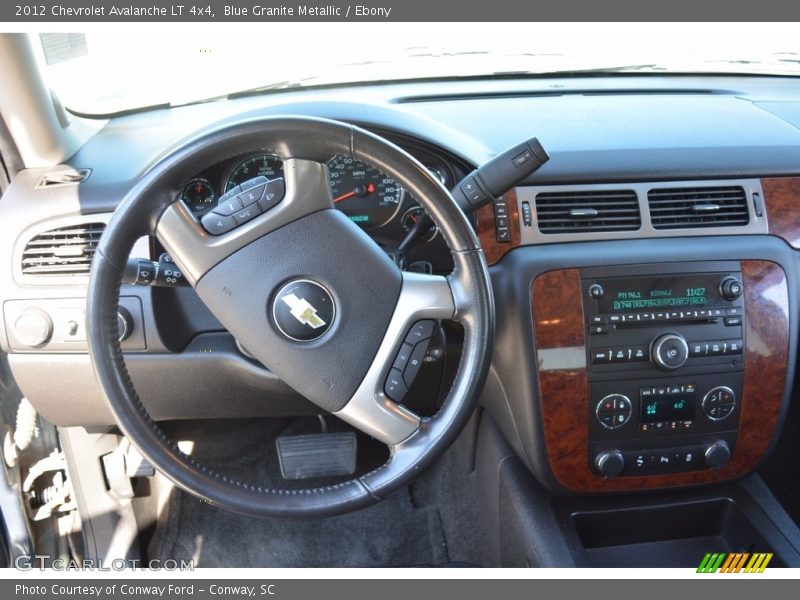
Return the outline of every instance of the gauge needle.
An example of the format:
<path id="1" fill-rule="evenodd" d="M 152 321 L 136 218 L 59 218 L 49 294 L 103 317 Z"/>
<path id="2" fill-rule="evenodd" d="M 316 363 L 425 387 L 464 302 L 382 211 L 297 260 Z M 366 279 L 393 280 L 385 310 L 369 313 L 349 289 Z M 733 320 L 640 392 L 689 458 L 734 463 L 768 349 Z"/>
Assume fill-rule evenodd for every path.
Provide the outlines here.
<path id="1" fill-rule="evenodd" d="M 353 191 L 343 194 L 333 199 L 333 203 L 338 203 L 354 196 L 359 195 L 364 195 L 363 193 L 359 194 L 358 190 L 353 190 Z M 376 186 L 371 182 L 366 189 L 367 194 L 375 192 Z M 365 188 L 361 188 L 362 190 Z"/>
<path id="2" fill-rule="evenodd" d="M 337 203 L 352 197 L 356 195 L 356 191 L 352 191 L 347 193 L 346 193 L 339 196 L 333 199 L 333 203 Z"/>

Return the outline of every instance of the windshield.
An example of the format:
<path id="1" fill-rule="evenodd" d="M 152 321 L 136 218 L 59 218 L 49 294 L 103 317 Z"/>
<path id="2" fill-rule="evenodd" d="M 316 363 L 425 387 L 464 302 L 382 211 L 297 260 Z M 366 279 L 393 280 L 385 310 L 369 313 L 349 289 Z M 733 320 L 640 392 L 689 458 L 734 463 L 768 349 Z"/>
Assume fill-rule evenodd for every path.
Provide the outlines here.
<path id="1" fill-rule="evenodd" d="M 276 23 L 230 26 L 149 24 L 136 29 L 109 26 L 80 33 L 43 33 L 36 36 L 46 80 L 66 106 L 77 113 L 100 115 L 159 105 L 180 105 L 247 91 L 362 82 L 448 78 L 456 77 L 539 76 L 551 74 L 579 75 L 586 72 L 657 73 L 751 73 L 799 76 L 800 72 L 800 37 L 795 24 L 678 24 L 392 23 Z"/>

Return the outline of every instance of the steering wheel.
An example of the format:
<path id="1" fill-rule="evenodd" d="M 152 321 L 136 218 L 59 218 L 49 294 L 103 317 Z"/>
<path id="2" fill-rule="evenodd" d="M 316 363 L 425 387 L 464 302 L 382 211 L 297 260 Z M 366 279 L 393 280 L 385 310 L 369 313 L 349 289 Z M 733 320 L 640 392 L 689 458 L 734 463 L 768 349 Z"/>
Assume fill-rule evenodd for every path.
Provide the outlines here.
<path id="1" fill-rule="evenodd" d="M 447 190 L 414 158 L 388 141 L 359 128 L 335 121 L 300 117 L 254 119 L 221 126 L 185 142 L 156 162 L 128 193 L 111 218 L 100 241 L 91 270 L 86 314 L 90 352 L 96 376 L 119 428 L 155 468 L 181 488 L 221 508 L 248 515 L 268 517 L 321 517 L 346 513 L 377 502 L 411 481 L 441 455 L 463 428 L 475 406 L 488 370 L 494 331 L 494 304 L 486 262 L 472 227 Z M 156 235 L 210 311 L 261 363 L 318 406 L 389 446 L 389 459 L 382 467 L 343 483 L 311 489 L 272 489 L 238 481 L 208 468 L 177 449 L 147 412 L 128 376 L 118 338 L 117 311 L 123 269 L 135 241 L 143 235 Z M 325 161 L 338 154 L 368 163 L 398 181 L 434 219 L 451 251 L 455 267 L 448 277 L 403 272 L 359 227 L 334 208 Z M 284 162 L 284 185 L 269 202 L 259 202 L 256 216 L 221 235 L 211 235 L 178 198 L 181 185 L 197 171 L 255 149 L 279 155 Z M 435 319 L 455 320 L 464 326 L 463 353 L 451 388 L 436 416 L 422 418 L 387 396 L 386 383 L 399 349 L 414 326 Z"/>

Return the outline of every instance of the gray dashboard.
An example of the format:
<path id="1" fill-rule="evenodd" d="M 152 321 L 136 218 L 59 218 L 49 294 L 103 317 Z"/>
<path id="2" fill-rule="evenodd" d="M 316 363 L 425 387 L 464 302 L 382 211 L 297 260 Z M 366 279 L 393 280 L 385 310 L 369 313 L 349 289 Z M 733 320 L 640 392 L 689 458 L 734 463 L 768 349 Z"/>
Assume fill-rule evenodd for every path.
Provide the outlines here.
<path id="1" fill-rule="evenodd" d="M 6 312 L 23 304 L 68 300 L 71 307 L 85 296 L 85 280 L 59 281 L 54 285 L 32 285 L 15 276 L 14 262 L 31 226 L 42 230 L 69 219 L 105 219 L 144 172 L 174 147 L 203 128 L 253 116 L 299 114 L 349 121 L 389 137 L 412 152 L 420 146 L 467 170 L 522 139 L 537 135 L 553 158 L 526 183 L 539 186 L 573 184 L 755 178 L 800 173 L 800 81 L 774 77 L 622 77 L 430 82 L 287 91 L 115 117 L 68 161 L 70 167 L 91 169 L 91 176 L 82 184 L 40 189 L 36 184 L 49 169 L 29 169 L 18 174 L 0 201 L 0 220 L 5 228 L 0 244 L 2 302 Z M 131 300 L 140 334 L 136 346 L 127 346 L 130 374 L 151 412 L 157 419 L 294 414 L 313 411 L 313 407 L 243 353 L 189 290 L 166 294 L 161 290 L 126 287 L 121 294 Z M 88 358 L 79 346 L 74 352 L 12 351 L 8 359 L 21 388 L 46 418 L 60 425 L 106 426 L 113 423 L 94 381 Z M 536 262 L 536 239 L 510 255 Z M 5 318 L 0 324 L 0 346 L 9 352 L 12 339 Z M 492 268 L 504 282 L 510 275 L 505 269 L 520 265 L 505 259 Z M 560 252 L 558 244 L 548 248 L 549 261 Z M 703 238 L 695 239 L 692 248 L 701 248 Z M 714 252 L 725 254 L 718 242 Z"/>

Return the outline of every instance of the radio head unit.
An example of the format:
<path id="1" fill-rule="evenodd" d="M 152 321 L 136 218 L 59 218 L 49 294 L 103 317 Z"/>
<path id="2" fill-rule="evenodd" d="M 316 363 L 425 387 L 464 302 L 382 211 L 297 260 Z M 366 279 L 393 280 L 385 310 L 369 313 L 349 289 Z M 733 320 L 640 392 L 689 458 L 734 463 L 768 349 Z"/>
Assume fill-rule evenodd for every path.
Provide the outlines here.
<path id="1" fill-rule="evenodd" d="M 583 303 L 586 331 L 589 384 L 589 463 L 594 471 L 606 477 L 687 471 L 724 466 L 735 449 L 738 427 L 743 364 L 744 312 L 742 276 L 735 263 L 714 263 L 716 267 L 733 267 L 693 272 L 648 273 L 645 268 L 582 271 Z"/>

